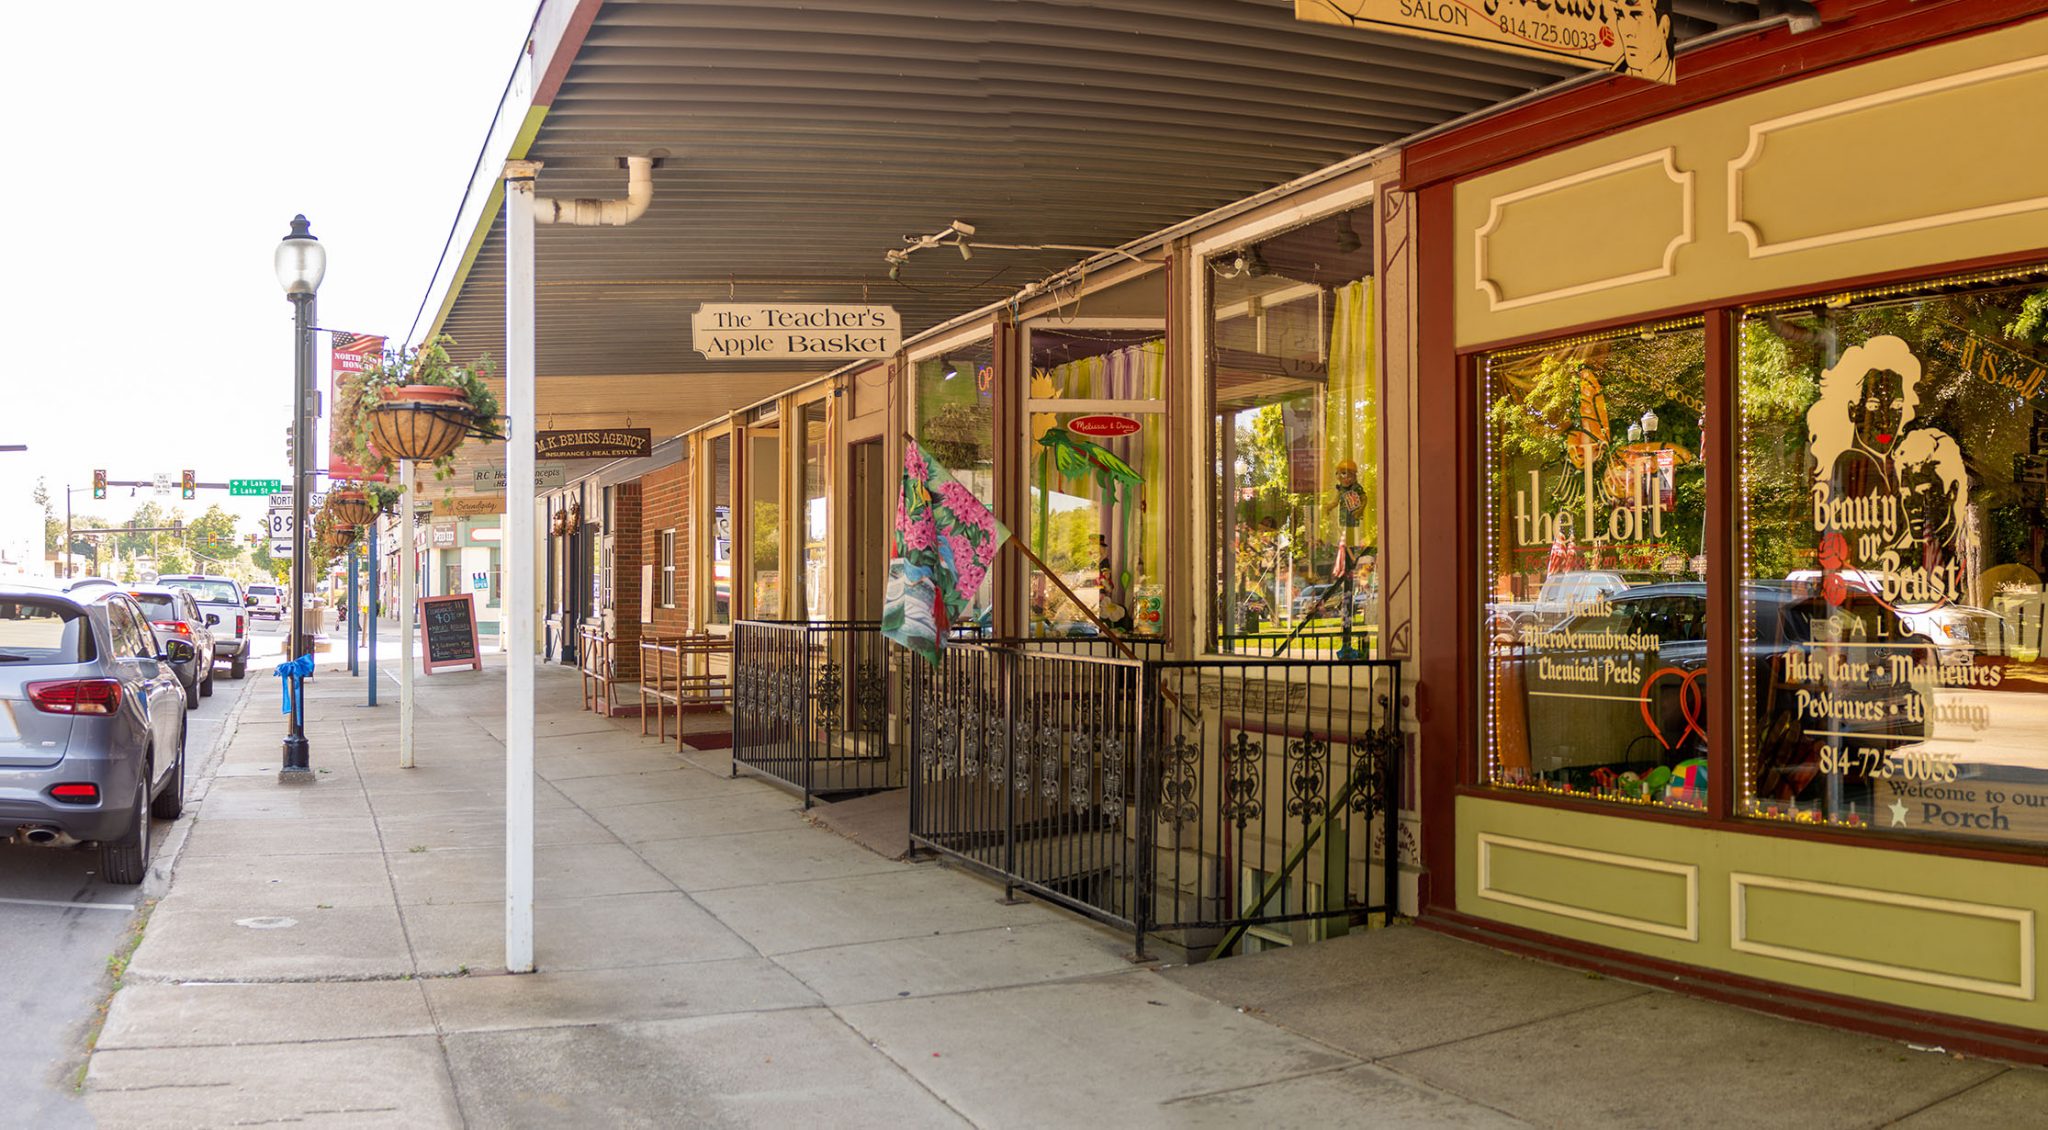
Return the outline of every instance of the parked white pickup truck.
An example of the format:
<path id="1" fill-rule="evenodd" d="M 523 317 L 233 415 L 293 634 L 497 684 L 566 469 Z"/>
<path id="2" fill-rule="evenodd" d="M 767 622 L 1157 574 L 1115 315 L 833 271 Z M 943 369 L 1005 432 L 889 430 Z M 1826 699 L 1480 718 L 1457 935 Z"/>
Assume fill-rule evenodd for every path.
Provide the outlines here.
<path id="1" fill-rule="evenodd" d="M 163 575 L 158 578 L 158 584 L 179 586 L 190 590 L 198 601 L 202 612 L 220 619 L 211 627 L 215 635 L 215 660 L 230 662 L 230 677 L 240 679 L 246 676 L 250 647 L 247 631 L 249 617 L 245 596 L 237 582 L 226 577 L 195 575 Z"/>

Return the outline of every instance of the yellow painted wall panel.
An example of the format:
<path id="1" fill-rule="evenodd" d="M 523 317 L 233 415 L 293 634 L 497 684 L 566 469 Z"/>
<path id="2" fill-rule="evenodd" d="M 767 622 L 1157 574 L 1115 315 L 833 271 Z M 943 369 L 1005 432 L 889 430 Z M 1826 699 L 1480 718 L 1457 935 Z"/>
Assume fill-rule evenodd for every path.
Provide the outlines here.
<path id="1" fill-rule="evenodd" d="M 1829 842 L 1744 833 L 1739 827 L 1638 820 L 1575 807 L 1553 807 L 1468 795 L 1457 799 L 1457 906 L 1465 914 L 1622 950 L 1839 995 L 2048 1031 L 2048 1002 L 2036 991 L 2043 967 L 2036 926 L 2048 913 L 2048 885 L 2041 868 L 1871 847 L 1849 840 Z M 1699 891 L 1698 942 L 1489 899 L 1480 893 L 1482 840 L 1506 838 L 1697 867 Z M 1746 921 L 1736 918 L 1738 880 L 1746 902 Z M 1541 880 L 1517 875 L 1514 882 L 1538 890 Z M 1634 914 L 1650 913 L 1639 901 L 1625 907 Z M 1851 909 L 1839 904 L 1891 900 Z"/>
<path id="2" fill-rule="evenodd" d="M 1677 249 L 1692 239 L 1692 177 L 1670 168 L 1668 151 L 1660 150 L 1494 201 L 1490 217 L 1476 239 L 1481 282 L 1493 284 L 1494 306 L 1511 307 L 1557 295 L 1615 286 L 1668 273 Z"/>
<path id="3" fill-rule="evenodd" d="M 2048 205 L 1999 212 L 1993 205 L 2048 200 L 2048 149 L 2026 141 L 2021 123 L 2042 103 L 2033 66 L 2048 59 L 2048 17 L 1793 82 L 1600 138 L 1462 182 L 1454 190 L 1456 338 L 1468 346 L 1792 287 L 1823 287 L 1833 280 L 2048 247 Z M 1479 239 L 1500 200 L 1668 147 L 1675 172 L 1694 176 L 1692 240 L 1676 248 L 1672 273 L 1518 304 L 1481 282 Z M 1733 167 L 1749 152 L 1752 127 L 1824 111 L 1834 115 L 1802 127 L 1783 146 L 1769 139 L 1755 157 L 1755 174 L 1743 186 L 1745 214 L 1756 216 L 1766 248 L 1758 253 L 1730 210 Z M 1500 248 L 1488 257 L 1487 274 L 1523 281 L 1554 270 L 1555 246 L 1534 241 Z M 1947 81 L 1958 85 L 1881 109 L 1840 111 L 1904 89 Z M 2015 72 L 2006 78 L 1960 78 L 1998 68 Z M 1576 227 L 1606 219 L 1595 213 L 1568 221 Z M 1873 234 L 1855 234 L 1865 220 L 1881 221 Z M 1771 251 L 1771 240 L 1815 240 L 1818 244 L 1792 243 Z M 1894 231 L 1884 225 L 1909 213 L 1918 214 Z"/>
<path id="4" fill-rule="evenodd" d="M 1812 961 L 1830 960 L 1897 967 L 1899 976 L 1917 972 L 1993 985 L 2020 987 L 2026 980 L 2021 958 L 2026 942 L 2024 923 L 2010 918 L 1967 913 L 1967 909 L 1909 905 L 1827 891 L 1797 890 L 1745 884 L 1742 890 L 1744 925 L 1739 937 L 1751 944 L 1813 955 Z M 1869 892 L 1882 897 L 1891 892 Z"/>
<path id="5" fill-rule="evenodd" d="M 1691 930 L 1695 896 L 1687 874 L 1627 858 L 1596 858 L 1543 850 L 1551 845 L 1527 845 L 1497 842 L 1487 845 L 1490 882 L 1484 896 L 1497 901 L 1509 898 L 1523 905 L 1544 904 L 1556 908 L 1552 913 L 1594 915 L 1625 923 L 1661 927 L 1669 931 Z"/>

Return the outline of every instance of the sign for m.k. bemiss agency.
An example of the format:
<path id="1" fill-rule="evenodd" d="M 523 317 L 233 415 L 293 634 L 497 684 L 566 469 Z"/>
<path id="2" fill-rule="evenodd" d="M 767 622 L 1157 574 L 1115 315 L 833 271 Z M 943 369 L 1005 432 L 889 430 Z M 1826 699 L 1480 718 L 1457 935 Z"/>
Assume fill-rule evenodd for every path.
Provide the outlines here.
<path id="1" fill-rule="evenodd" d="M 1663 84 L 1676 82 L 1671 0 L 1294 0 L 1297 20 L 1425 37 L 1489 49 L 1556 60 L 1592 69 L 1604 69 Z"/>
<path id="2" fill-rule="evenodd" d="M 702 305 L 692 317 L 693 347 L 709 360 L 811 359 L 824 360 L 886 357 L 899 349 L 901 338 L 900 317 L 893 307 L 877 305 L 717 303 Z"/>

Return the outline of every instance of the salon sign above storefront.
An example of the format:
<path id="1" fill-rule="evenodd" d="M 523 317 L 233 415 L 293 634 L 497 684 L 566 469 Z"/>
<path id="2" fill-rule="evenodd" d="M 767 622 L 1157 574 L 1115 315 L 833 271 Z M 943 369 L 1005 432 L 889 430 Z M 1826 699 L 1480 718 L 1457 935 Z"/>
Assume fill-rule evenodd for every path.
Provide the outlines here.
<path id="1" fill-rule="evenodd" d="M 885 357 L 897 351 L 901 342 L 901 322 L 897 311 L 891 306 L 861 304 L 847 305 L 751 303 L 712 303 L 701 306 L 692 316 L 693 348 L 709 360 L 838 360 Z"/>
<path id="2" fill-rule="evenodd" d="M 1666 85 L 1676 82 L 1670 0 L 1294 0 L 1297 20 L 1424 37 L 1558 61 L 1597 70 L 1610 70 Z"/>

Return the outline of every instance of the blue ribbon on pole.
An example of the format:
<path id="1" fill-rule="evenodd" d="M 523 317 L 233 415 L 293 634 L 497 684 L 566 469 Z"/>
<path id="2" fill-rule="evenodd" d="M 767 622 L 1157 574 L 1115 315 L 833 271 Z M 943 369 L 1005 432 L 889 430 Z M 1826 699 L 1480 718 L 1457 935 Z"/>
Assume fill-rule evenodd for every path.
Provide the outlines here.
<path id="1" fill-rule="evenodd" d="M 302 682 L 314 672 L 314 663 L 310 654 L 275 666 L 274 674 L 282 679 L 283 705 L 281 713 L 289 715 L 293 710 L 295 696 L 302 693 Z"/>

